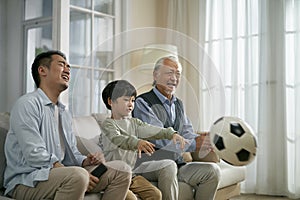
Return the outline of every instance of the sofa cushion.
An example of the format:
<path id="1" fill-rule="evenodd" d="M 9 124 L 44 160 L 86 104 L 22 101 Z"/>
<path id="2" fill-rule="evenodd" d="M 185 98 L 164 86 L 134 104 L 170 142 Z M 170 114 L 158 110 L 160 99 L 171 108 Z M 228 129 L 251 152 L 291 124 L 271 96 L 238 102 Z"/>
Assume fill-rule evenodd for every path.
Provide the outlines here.
<path id="1" fill-rule="evenodd" d="M 3 186 L 4 170 L 5 170 L 6 162 L 4 151 L 4 146 L 5 140 L 9 127 L 9 113 L 0 113 L 0 149 L 0 164 L 1 162 L 0 169 L 0 188 L 4 187 Z"/>
<path id="2" fill-rule="evenodd" d="M 91 115 L 93 116 L 100 126 L 101 123 L 102 125 L 102 123 L 106 118 L 110 117 L 110 114 L 108 113 L 92 113 Z"/>
<path id="3" fill-rule="evenodd" d="M 218 164 L 221 170 L 221 178 L 220 182 L 218 186 L 218 189 L 238 183 L 244 181 L 246 176 L 246 166 L 233 166 L 228 164 L 223 161 L 222 161 L 219 163 Z"/>
<path id="4" fill-rule="evenodd" d="M 0 188 L 4 187 L 3 186 L 4 170 L 5 170 L 6 162 L 4 151 L 4 144 L 6 136 L 7 130 L 1 127 L 0 128 L 0 143 L 1 147 L 0 154 L 0 164 L 1 162 L 0 169 Z"/>
<path id="5" fill-rule="evenodd" d="M 76 136 L 78 149 L 82 154 L 87 155 L 88 153 L 92 153 L 102 151 L 102 150 L 99 145 L 99 138 L 101 131 L 99 126 L 96 120 L 91 116 L 84 116 L 82 117 L 74 117 L 73 120 L 73 127 L 74 133 Z"/>

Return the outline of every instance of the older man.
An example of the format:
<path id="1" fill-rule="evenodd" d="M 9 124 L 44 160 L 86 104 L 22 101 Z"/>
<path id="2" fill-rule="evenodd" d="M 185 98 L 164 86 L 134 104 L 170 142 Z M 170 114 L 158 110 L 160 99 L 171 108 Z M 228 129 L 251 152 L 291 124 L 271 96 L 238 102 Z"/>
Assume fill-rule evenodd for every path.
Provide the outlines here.
<path id="1" fill-rule="evenodd" d="M 150 124 L 162 127 L 172 127 L 190 142 L 185 149 L 186 152 L 199 152 L 202 141 L 200 135 L 195 134 L 191 123 L 185 113 L 182 101 L 175 96 L 175 92 L 178 85 L 179 84 L 182 71 L 182 66 L 176 57 L 171 56 L 167 57 L 163 57 L 156 62 L 153 73 L 153 89 L 137 97 L 135 102 L 136 106 L 134 110 L 134 116 Z M 200 200 L 213 200 L 216 192 L 220 177 L 220 168 L 214 163 L 209 163 L 197 162 L 185 163 L 180 153 L 171 148 L 170 141 L 164 140 L 150 141 L 156 145 L 157 151 L 150 157 L 145 156 L 139 161 L 142 162 L 152 159 L 165 159 L 167 158 L 175 160 L 178 166 L 178 179 L 190 185 L 196 189 L 195 199 Z"/>

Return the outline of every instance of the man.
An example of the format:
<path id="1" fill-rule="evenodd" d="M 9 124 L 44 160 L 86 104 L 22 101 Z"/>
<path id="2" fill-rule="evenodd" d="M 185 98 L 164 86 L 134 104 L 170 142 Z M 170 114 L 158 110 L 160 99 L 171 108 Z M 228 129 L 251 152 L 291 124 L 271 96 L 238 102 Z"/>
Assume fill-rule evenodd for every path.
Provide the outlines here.
<path id="1" fill-rule="evenodd" d="M 83 199 L 86 192 L 99 192 L 104 190 L 103 199 L 125 199 L 131 180 L 130 168 L 124 162 L 112 163 L 105 163 L 103 156 L 100 152 L 85 156 L 80 153 L 76 146 L 76 139 L 72 129 L 72 116 L 65 110 L 65 106 L 58 100 L 60 93 L 67 89 L 69 85 L 70 75 L 70 67 L 66 60 L 65 55 L 59 51 L 49 51 L 40 54 L 36 57 L 32 65 L 32 75 L 38 90 L 21 97 L 16 103 L 11 111 L 10 128 L 5 143 L 5 152 L 7 163 L 4 178 L 5 194 L 16 199 Z M 102 164 L 103 162 L 108 170 L 101 176 L 97 177 L 90 174 L 84 167 Z M 123 169 L 123 171 L 115 170 L 113 165 L 119 165 L 117 169 Z"/>
<path id="2" fill-rule="evenodd" d="M 195 134 L 191 123 L 185 114 L 182 102 L 175 96 L 175 92 L 180 80 L 182 69 L 181 65 L 176 57 L 170 56 L 168 57 L 163 57 L 156 62 L 153 74 L 154 83 L 153 84 L 154 88 L 150 91 L 138 96 L 135 102 L 136 106 L 133 112 L 134 116 L 150 124 L 162 127 L 172 127 L 180 134 L 190 142 L 185 149 L 186 152 L 199 152 L 202 142 L 201 137 Z M 140 161 L 140 163 L 151 159 L 164 159 L 168 158 L 176 161 L 179 168 L 178 173 L 178 179 L 190 185 L 196 189 L 195 199 L 200 200 L 213 200 L 216 192 L 220 177 L 220 168 L 214 163 L 209 163 L 197 162 L 185 163 L 181 155 L 177 153 L 170 146 L 170 142 L 166 140 L 156 140 L 150 142 L 154 143 L 159 150 L 154 153 L 151 157 L 143 157 Z"/>

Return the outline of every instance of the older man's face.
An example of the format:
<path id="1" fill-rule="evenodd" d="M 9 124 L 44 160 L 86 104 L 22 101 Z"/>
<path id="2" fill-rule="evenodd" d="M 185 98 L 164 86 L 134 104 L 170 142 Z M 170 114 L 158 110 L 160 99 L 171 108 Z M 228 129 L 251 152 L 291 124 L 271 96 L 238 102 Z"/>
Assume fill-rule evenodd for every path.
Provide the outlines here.
<path id="1" fill-rule="evenodd" d="M 181 69 L 176 62 L 173 61 L 169 59 L 165 59 L 163 65 L 164 63 L 164 65 L 160 67 L 157 71 L 155 71 L 153 75 L 156 82 L 156 85 L 159 91 L 167 97 L 170 98 L 175 92 L 180 80 L 181 73 Z"/>

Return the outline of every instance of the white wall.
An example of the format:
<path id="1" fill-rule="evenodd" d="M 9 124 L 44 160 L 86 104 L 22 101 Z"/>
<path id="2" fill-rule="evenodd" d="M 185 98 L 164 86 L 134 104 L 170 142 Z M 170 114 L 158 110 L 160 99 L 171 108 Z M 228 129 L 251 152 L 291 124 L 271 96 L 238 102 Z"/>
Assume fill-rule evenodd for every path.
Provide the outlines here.
<path id="1" fill-rule="evenodd" d="M 22 36 L 23 32 L 22 25 L 22 8 L 21 10 L 22 1 L 16 0 L 0 0 L 0 34 L 1 38 L 0 43 L 0 67 L 1 71 L 0 80 L 1 81 L 0 92 L 1 96 L 0 101 L 0 112 L 6 111 L 10 111 L 14 103 L 23 93 L 24 73 L 22 60 L 22 56 L 24 51 L 21 47 L 22 47 Z"/>
<path id="2" fill-rule="evenodd" d="M 5 41 L 6 35 L 6 8 L 6 4 L 5 0 L 0 0 L 0 48 L 1 46 L 0 51 L 0 112 L 2 111 L 6 111 L 5 107 L 6 103 L 6 67 L 5 69 L 6 65 L 5 59 L 6 57 L 6 50 L 5 52 L 6 46 L 6 39 Z"/>
<path id="3" fill-rule="evenodd" d="M 141 70 L 140 68 L 143 63 L 142 62 L 143 47 L 148 44 L 159 43 L 159 41 L 165 39 L 159 33 L 159 28 L 166 27 L 167 11 L 165 8 L 169 0 L 127 0 L 127 26 L 124 28 L 129 31 L 126 34 L 127 47 L 130 51 L 129 53 L 123 56 L 128 60 L 127 64 L 123 65 L 122 77 L 120 78 L 129 80 L 137 89 L 139 93 L 149 90 L 152 86 L 153 79 L 152 76 L 152 66 L 150 66 L 150 70 Z"/>

